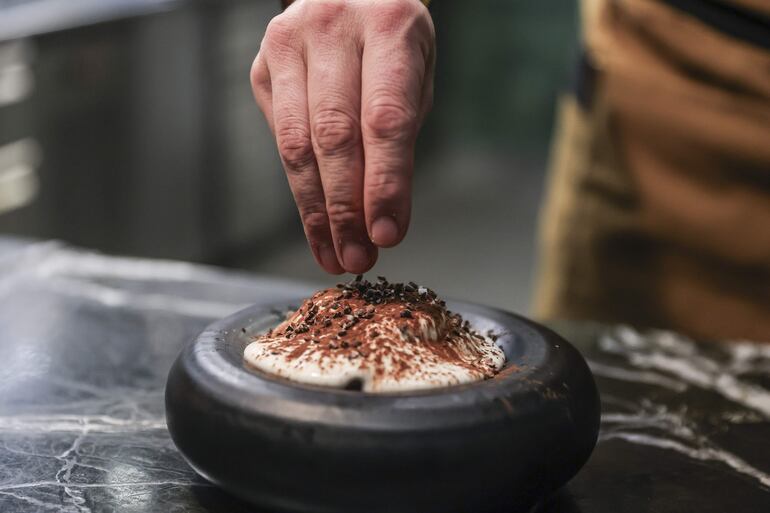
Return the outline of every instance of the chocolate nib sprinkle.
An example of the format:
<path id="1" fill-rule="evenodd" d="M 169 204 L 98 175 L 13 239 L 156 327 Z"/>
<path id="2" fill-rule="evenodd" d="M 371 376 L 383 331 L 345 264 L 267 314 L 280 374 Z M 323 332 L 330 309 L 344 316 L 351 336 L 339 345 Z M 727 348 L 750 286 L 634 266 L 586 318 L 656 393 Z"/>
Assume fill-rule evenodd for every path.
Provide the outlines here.
<path id="1" fill-rule="evenodd" d="M 494 366 L 485 355 L 473 355 L 473 361 L 462 358 L 457 344 L 488 342 L 496 340 L 500 335 L 485 329 L 486 336 L 472 330 L 469 322 L 446 310 L 446 303 L 437 297 L 435 291 L 411 281 L 407 283 L 390 283 L 384 276 L 377 276 L 376 281 L 370 282 L 362 275 L 356 275 L 352 280 L 316 294 L 292 313 L 279 332 L 268 331 L 267 337 L 278 337 L 280 346 L 267 347 L 267 352 L 275 348 L 274 355 L 293 355 L 299 366 L 314 354 L 322 368 L 328 368 L 328 364 L 339 358 L 360 360 L 353 366 L 365 368 L 370 365 L 377 365 L 371 370 L 381 375 L 390 371 L 382 368 L 383 355 L 393 358 L 392 372 L 409 374 L 420 367 L 419 359 L 412 361 L 413 356 L 429 352 L 436 357 L 481 373 L 488 378 L 495 374 Z M 423 319 L 442 326 L 435 331 L 446 337 L 439 340 L 423 340 Z M 374 318 L 383 322 L 382 326 L 365 321 Z M 413 326 L 417 322 L 410 319 L 420 319 L 421 326 Z"/>

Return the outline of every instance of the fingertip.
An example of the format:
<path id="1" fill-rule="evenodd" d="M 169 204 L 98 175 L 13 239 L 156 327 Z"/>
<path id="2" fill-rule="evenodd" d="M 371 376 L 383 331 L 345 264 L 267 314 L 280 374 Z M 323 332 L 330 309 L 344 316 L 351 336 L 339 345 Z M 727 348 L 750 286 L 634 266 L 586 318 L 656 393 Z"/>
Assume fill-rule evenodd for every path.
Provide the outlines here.
<path id="1" fill-rule="evenodd" d="M 377 259 L 377 248 L 371 245 L 357 242 L 348 242 L 343 245 L 341 253 L 342 259 L 342 264 L 345 271 L 354 274 L 363 274 L 372 268 Z"/>
<path id="2" fill-rule="evenodd" d="M 387 216 L 383 216 L 376 219 L 372 222 L 370 233 L 371 239 L 374 244 L 380 247 L 391 247 L 396 245 L 400 242 L 402 238 L 398 224 L 392 217 Z"/>
<path id="3" fill-rule="evenodd" d="M 338 261 L 334 248 L 331 245 L 322 245 L 315 246 L 314 251 L 317 261 L 324 270 L 331 274 L 337 275 L 342 274 L 344 270 Z"/>

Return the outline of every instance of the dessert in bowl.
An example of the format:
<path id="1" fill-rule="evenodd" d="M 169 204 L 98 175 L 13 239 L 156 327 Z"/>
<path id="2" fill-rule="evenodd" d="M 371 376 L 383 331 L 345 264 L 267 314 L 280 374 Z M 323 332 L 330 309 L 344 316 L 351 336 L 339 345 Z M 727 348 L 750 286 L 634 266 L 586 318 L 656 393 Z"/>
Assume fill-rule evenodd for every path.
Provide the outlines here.
<path id="1" fill-rule="evenodd" d="M 390 283 L 382 276 L 372 283 L 359 276 L 350 283 L 317 292 L 276 327 L 258 337 L 245 348 L 244 357 L 247 364 L 256 369 L 300 383 L 337 387 L 374 393 L 411 391 L 436 388 L 473 382 L 493 377 L 505 364 L 505 353 L 495 344 L 491 333 L 485 336 L 474 330 L 460 314 L 451 312 L 432 290 L 415 284 Z"/>
<path id="2" fill-rule="evenodd" d="M 511 313 L 470 303 L 442 300 L 426 287 L 359 280 L 307 296 L 255 305 L 213 324 L 184 348 L 171 370 L 166 389 L 167 426 L 177 447 L 196 472 L 232 493 L 269 511 L 360 513 L 524 512 L 570 479 L 586 461 L 596 442 L 599 423 L 599 400 L 594 380 L 583 358 L 569 343 L 545 327 Z"/>

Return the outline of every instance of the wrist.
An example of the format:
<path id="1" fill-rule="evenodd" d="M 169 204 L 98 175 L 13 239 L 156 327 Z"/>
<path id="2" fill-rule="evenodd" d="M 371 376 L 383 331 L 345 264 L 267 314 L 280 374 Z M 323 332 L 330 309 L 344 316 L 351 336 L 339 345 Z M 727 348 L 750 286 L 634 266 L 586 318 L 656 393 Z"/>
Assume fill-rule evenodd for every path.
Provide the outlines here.
<path id="1" fill-rule="evenodd" d="M 285 9 L 289 7 L 294 1 L 295 0 L 281 0 L 282 8 Z M 430 5 L 431 0 L 417 0 L 419 1 L 425 5 L 426 7 Z"/>

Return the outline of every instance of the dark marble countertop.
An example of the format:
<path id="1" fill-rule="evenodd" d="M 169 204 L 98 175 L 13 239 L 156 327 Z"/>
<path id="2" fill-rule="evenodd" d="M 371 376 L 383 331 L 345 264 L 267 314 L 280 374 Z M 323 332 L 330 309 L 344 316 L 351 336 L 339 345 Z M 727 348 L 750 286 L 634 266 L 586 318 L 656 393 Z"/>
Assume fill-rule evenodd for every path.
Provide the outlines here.
<path id="1" fill-rule="evenodd" d="M 25 511 L 90 512 L 243 512 L 255 510 L 233 499 L 194 474 L 176 450 L 166 430 L 162 395 L 167 372 L 180 347 L 211 321 L 255 302 L 274 301 L 307 293 L 307 285 L 181 263 L 107 257 L 48 242 L 29 243 L 0 239 L 0 512 Z M 668 332 L 641 333 L 625 327 L 578 324 L 553 325 L 583 352 L 597 377 L 603 403 L 602 430 L 597 450 L 577 477 L 539 509 L 544 512 L 626 513 L 739 512 L 770 512 L 770 345 L 741 341 L 718 345 L 695 342 Z"/>

